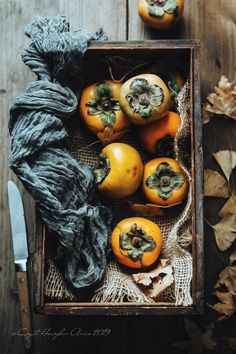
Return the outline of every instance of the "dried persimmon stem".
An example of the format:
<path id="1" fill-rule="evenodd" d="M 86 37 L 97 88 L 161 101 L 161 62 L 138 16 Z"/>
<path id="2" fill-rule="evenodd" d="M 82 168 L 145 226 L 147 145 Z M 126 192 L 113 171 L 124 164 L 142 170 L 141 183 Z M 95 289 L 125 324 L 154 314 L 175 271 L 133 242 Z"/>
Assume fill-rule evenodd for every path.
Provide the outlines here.
<path id="1" fill-rule="evenodd" d="M 108 67 L 109 73 L 111 77 L 112 81 L 117 82 L 123 82 L 126 77 L 134 71 L 139 68 L 144 67 L 149 64 L 151 64 L 151 62 L 147 62 L 139 64 L 130 70 L 123 76 L 118 80 L 115 79 L 113 74 L 111 62 L 112 61 L 111 58 L 107 58 L 108 63 Z"/>

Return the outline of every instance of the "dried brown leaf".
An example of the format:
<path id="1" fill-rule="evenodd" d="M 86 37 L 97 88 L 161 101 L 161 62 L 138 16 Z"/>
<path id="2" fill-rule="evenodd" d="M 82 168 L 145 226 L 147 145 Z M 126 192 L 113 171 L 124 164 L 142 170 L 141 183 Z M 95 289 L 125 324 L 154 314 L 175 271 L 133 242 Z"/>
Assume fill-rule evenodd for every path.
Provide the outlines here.
<path id="1" fill-rule="evenodd" d="M 162 271 L 167 265 L 169 263 L 169 259 L 160 259 L 160 261 L 155 269 L 149 272 L 137 273 L 132 275 L 133 278 L 136 283 L 148 286 L 149 285 L 151 284 L 153 279 L 157 278 Z"/>
<path id="2" fill-rule="evenodd" d="M 213 324 L 209 325 L 203 333 L 194 322 L 190 321 L 186 318 L 185 321 L 185 328 L 188 335 L 190 339 L 189 341 L 179 341 L 173 344 L 172 347 L 175 348 L 186 350 L 188 350 L 187 354 L 201 354 L 204 350 L 205 349 L 212 350 L 218 345 L 218 341 L 214 338 L 213 337 Z"/>
<path id="3" fill-rule="evenodd" d="M 227 348 L 236 350 L 236 338 L 234 337 L 227 337 L 223 336 L 225 337 L 219 337 L 217 338 L 218 342 L 222 344 L 224 348 Z"/>
<path id="4" fill-rule="evenodd" d="M 106 145 L 114 141 L 118 140 L 122 138 L 126 132 L 127 131 L 115 132 L 114 132 L 112 127 L 108 126 L 106 126 L 103 132 L 99 132 L 97 135 L 98 139 L 104 144 L 102 145 Z"/>
<path id="5" fill-rule="evenodd" d="M 217 151 L 219 152 L 213 154 L 214 157 L 218 163 L 224 173 L 224 174 L 228 181 L 229 183 L 230 176 L 232 172 L 232 171 L 236 166 L 236 151 L 228 150 L 223 150 L 221 151 Z"/>
<path id="6" fill-rule="evenodd" d="M 232 337 L 214 337 L 213 335 L 214 323 L 212 323 L 208 326 L 204 332 L 200 331 L 200 330 L 194 322 L 189 321 L 186 317 L 185 322 L 185 328 L 188 335 L 190 339 L 189 341 L 183 341 L 183 340 L 176 342 L 172 345 L 173 348 L 177 348 L 183 350 L 188 350 L 187 353 L 190 354 L 200 354 L 204 352 L 204 349 L 212 350 L 216 350 L 218 348 L 223 348 L 236 349 L 236 338 Z"/>
<path id="7" fill-rule="evenodd" d="M 217 282 L 215 286 L 215 288 L 219 288 L 222 285 L 226 286 L 227 290 L 233 295 L 235 296 L 236 294 L 236 263 L 235 265 L 236 257 L 236 251 L 234 251 L 230 258 L 230 263 L 219 275 L 218 281 Z"/>
<path id="8" fill-rule="evenodd" d="M 153 281 L 152 288 L 148 289 L 147 288 L 146 294 L 150 297 L 156 299 L 154 298 L 158 298 L 161 293 L 174 282 L 173 271 L 172 267 L 170 266 L 169 266 L 162 268 L 161 273 L 161 274 L 157 279 Z"/>
<path id="9" fill-rule="evenodd" d="M 219 174 L 218 172 L 212 170 L 206 169 L 204 175 L 204 196 L 207 197 L 207 196 L 211 197 L 228 198 L 230 195 L 230 193 L 227 182 L 224 177 Z"/>
<path id="10" fill-rule="evenodd" d="M 218 341 L 214 338 L 213 337 L 213 330 L 214 326 L 215 325 L 211 324 L 206 328 L 206 331 L 202 333 L 201 340 L 203 348 L 210 349 L 208 350 L 212 350 L 218 345 Z"/>
<path id="11" fill-rule="evenodd" d="M 208 111 L 207 112 L 206 106 L 207 108 L 207 104 L 205 104 L 203 105 L 202 116 L 202 122 L 203 124 L 207 124 L 212 118 L 214 115 Z"/>
<path id="12" fill-rule="evenodd" d="M 219 216 L 223 218 L 224 217 L 227 215 L 231 215 L 232 214 L 236 216 L 236 194 L 233 193 L 223 207 L 220 211 L 219 214 Z"/>
<path id="13" fill-rule="evenodd" d="M 169 263 L 169 259 L 166 259 L 162 258 L 164 259 L 160 259 L 160 263 L 163 268 L 167 266 Z"/>
<path id="14" fill-rule="evenodd" d="M 203 123 L 206 123 L 215 115 L 223 116 L 227 118 L 236 119 L 236 86 L 235 88 L 224 75 L 222 75 L 217 87 L 215 87 L 215 92 L 208 95 L 207 99 L 209 103 L 205 105 L 205 112 L 203 118 Z"/>
<path id="15" fill-rule="evenodd" d="M 133 274 L 132 276 L 134 280 L 136 283 L 141 285 L 148 286 L 152 284 L 152 278 L 151 276 L 147 276 L 147 273 L 136 273 L 138 274 Z"/>
<path id="16" fill-rule="evenodd" d="M 236 216 L 234 215 L 227 215 L 222 219 L 221 219 L 219 223 L 212 227 L 214 231 L 216 241 L 218 248 L 222 251 L 224 251 L 228 249 L 236 239 Z"/>
<path id="17" fill-rule="evenodd" d="M 169 265 L 167 265 L 169 261 L 168 259 L 162 259 L 158 265 L 155 269 L 149 272 L 133 274 L 132 276 L 135 282 L 139 285 L 146 287 L 144 291 L 146 295 L 152 298 L 156 298 L 168 287 L 174 282 L 173 272 L 173 268 Z"/>
<path id="18" fill-rule="evenodd" d="M 236 250 L 231 254 L 230 259 L 230 264 L 233 264 L 236 260 Z"/>
<path id="19" fill-rule="evenodd" d="M 147 216 L 145 215 L 154 216 L 163 216 L 163 214 L 164 214 L 162 209 L 156 205 L 150 204 L 142 204 L 138 203 L 128 202 L 128 205 L 130 209 L 135 216 Z"/>
<path id="20" fill-rule="evenodd" d="M 225 293 L 218 291 L 217 291 L 212 294 L 218 297 L 218 299 L 222 302 L 217 303 L 214 305 L 212 305 L 208 304 L 208 306 L 216 311 L 223 316 L 219 317 L 218 321 L 223 320 L 231 316 L 235 313 L 236 309 L 236 302 L 234 296 L 229 292 L 225 292 Z"/>

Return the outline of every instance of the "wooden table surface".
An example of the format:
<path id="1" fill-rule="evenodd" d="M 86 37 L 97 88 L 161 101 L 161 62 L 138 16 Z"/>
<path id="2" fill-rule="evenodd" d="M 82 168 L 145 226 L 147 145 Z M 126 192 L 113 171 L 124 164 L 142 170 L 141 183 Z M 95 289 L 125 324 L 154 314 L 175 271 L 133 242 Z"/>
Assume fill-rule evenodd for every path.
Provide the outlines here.
<path id="1" fill-rule="evenodd" d="M 1 126 L 0 193 L 0 229 L 0 350 L 2 354 L 16 354 L 25 353 L 22 336 L 14 334 L 20 327 L 18 300 L 16 293 L 16 285 L 6 189 L 8 179 L 13 179 L 19 185 L 24 201 L 31 253 L 34 249 L 34 204 L 31 198 L 24 190 L 16 177 L 8 168 L 9 144 L 8 123 L 10 102 L 21 93 L 29 82 L 36 78 L 22 62 L 20 55 L 23 48 L 27 45 L 28 41 L 24 34 L 24 27 L 35 20 L 37 15 L 50 16 L 61 14 L 70 19 L 72 30 L 81 27 L 92 32 L 102 26 L 111 40 L 130 40 L 180 38 L 192 38 L 201 40 L 202 99 L 205 101 L 207 93 L 211 92 L 223 72 L 233 81 L 235 78 L 236 64 L 236 0 L 186 0 L 183 20 L 173 31 L 159 33 L 146 28 L 137 15 L 137 0 L 69 0 L 0 0 L 0 88 Z M 33 353 L 79 353 L 83 354 L 130 353 L 146 352 L 152 354 L 184 353 L 171 347 L 172 342 L 187 338 L 185 330 L 183 317 L 156 317 L 152 316 L 140 317 L 47 317 L 33 314 L 34 339 Z M 216 169 L 210 154 L 221 148 L 235 147 L 236 123 L 219 120 L 204 127 L 204 148 L 206 165 Z M 216 248 L 212 231 L 206 226 L 205 235 L 205 249 L 207 255 L 205 265 L 206 284 L 205 288 L 207 300 L 220 270 L 226 266 L 227 254 L 220 253 Z M 236 336 L 236 319 L 233 317 L 222 324 L 217 325 L 217 331 L 223 335 Z M 205 213 L 211 222 L 216 222 L 220 203 L 209 201 L 205 203 Z M 92 332 L 96 329 L 110 328 L 109 336 L 65 335 L 71 328 L 78 328 L 77 334 Z M 207 312 L 201 323 L 208 324 L 215 314 Z M 60 333 L 64 335 L 53 337 L 48 333 Z M 221 353 L 230 353 L 230 350 L 225 350 Z"/>

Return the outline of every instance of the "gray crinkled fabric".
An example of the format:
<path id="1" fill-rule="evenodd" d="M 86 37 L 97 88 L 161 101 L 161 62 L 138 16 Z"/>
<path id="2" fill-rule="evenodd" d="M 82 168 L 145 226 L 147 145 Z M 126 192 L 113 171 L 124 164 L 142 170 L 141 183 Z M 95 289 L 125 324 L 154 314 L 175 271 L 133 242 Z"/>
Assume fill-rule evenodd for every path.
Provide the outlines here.
<path id="1" fill-rule="evenodd" d="M 77 111 L 78 102 L 76 95 L 65 83 L 71 77 L 81 83 L 81 75 L 83 54 L 92 39 L 105 39 L 102 31 L 94 36 L 85 31 L 69 32 L 69 24 L 65 17 L 52 17 L 40 18 L 26 29 L 26 35 L 30 37 L 32 42 L 22 55 L 23 60 L 37 76 L 39 80 L 30 84 L 22 95 L 16 98 L 11 107 L 9 127 L 11 138 L 11 149 L 10 166 L 36 201 L 39 213 L 48 228 L 58 235 L 57 258 L 62 260 L 64 274 L 67 280 L 76 288 L 86 287 L 94 284 L 101 279 L 106 265 L 106 250 L 112 217 L 110 210 L 100 205 L 93 205 L 94 189 L 94 180 L 93 173 L 90 167 L 76 160 L 68 149 L 66 142 L 67 134 L 62 120 L 69 119 Z"/>

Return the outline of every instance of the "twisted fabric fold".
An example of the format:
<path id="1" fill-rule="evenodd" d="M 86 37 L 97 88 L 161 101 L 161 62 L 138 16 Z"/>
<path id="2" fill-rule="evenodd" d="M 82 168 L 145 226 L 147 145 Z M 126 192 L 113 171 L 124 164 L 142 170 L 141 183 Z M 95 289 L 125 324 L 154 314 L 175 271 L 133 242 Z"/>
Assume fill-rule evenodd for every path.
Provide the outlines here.
<path id="1" fill-rule="evenodd" d="M 92 285 L 100 280 L 105 269 L 107 241 L 110 232 L 111 216 L 110 210 L 100 205 L 93 205 L 94 192 L 94 178 L 91 168 L 85 164 L 76 160 L 67 147 L 67 133 L 62 120 L 71 118 L 77 109 L 78 102 L 75 93 L 66 84 L 71 76 L 81 82 L 82 59 L 89 43 L 93 39 L 105 39 L 102 30 L 94 36 L 85 31 L 69 32 L 69 23 L 63 16 L 41 18 L 26 28 L 26 34 L 32 41 L 28 49 L 23 52 L 22 58 L 24 62 L 38 77 L 38 81 L 31 83 L 22 95 L 16 98 L 11 107 L 9 126 L 11 138 L 11 146 L 10 167 L 18 176 L 26 188 L 36 201 L 39 214 L 49 229 L 57 234 L 58 243 L 56 256 L 61 262 L 66 279 L 76 288 L 86 287 Z"/>

